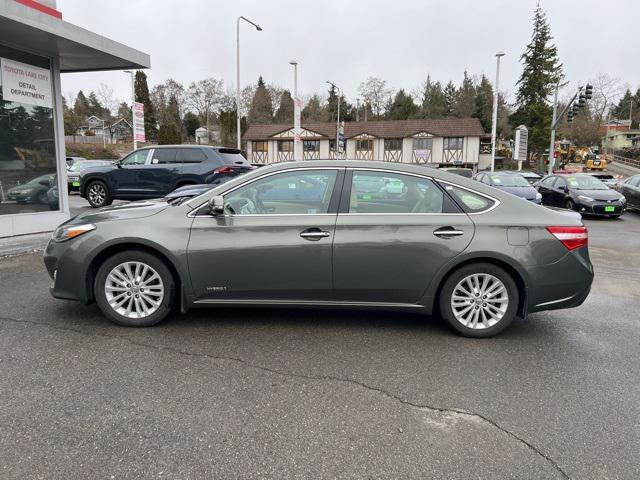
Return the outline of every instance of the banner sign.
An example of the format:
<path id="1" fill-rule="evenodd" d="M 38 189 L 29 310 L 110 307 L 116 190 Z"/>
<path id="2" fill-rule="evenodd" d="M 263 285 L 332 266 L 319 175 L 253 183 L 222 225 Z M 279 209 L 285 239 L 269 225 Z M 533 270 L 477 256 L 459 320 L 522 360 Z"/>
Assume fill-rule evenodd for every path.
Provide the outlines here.
<path id="1" fill-rule="evenodd" d="M 14 102 L 48 108 L 53 108 L 53 104 L 51 74 L 49 70 L 33 66 L 4 58 L 0 58 L 1 81 L 4 100 Z"/>
<path id="2" fill-rule="evenodd" d="M 144 103 L 134 102 L 133 106 L 134 114 L 133 116 L 134 120 L 134 125 L 133 127 L 135 140 L 139 142 L 146 142 L 144 123 Z"/>

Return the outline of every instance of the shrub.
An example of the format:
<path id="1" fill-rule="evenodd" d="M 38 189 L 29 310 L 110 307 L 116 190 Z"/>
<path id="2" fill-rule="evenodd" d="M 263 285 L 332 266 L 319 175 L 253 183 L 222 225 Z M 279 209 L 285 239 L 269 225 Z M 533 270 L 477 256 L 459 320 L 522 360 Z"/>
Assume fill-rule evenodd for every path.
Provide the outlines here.
<path id="1" fill-rule="evenodd" d="M 171 123 L 160 126 L 158 134 L 158 145 L 181 144 L 182 142 L 181 134 L 178 128 L 175 124 Z"/>

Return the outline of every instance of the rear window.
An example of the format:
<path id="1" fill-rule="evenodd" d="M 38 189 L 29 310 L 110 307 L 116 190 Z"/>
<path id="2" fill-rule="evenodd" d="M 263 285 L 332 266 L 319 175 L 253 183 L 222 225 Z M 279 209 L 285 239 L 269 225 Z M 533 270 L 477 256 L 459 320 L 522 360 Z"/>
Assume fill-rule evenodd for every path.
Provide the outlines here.
<path id="1" fill-rule="evenodd" d="M 229 148 L 222 148 L 217 150 L 218 155 L 222 158 L 223 162 L 226 164 L 244 165 L 249 166 L 251 165 L 241 154 L 240 150 Z"/>
<path id="2" fill-rule="evenodd" d="M 496 203 L 489 198 L 462 188 L 456 186 L 445 184 L 444 187 L 446 191 L 450 194 L 463 209 L 466 213 L 480 213 L 489 209 Z"/>

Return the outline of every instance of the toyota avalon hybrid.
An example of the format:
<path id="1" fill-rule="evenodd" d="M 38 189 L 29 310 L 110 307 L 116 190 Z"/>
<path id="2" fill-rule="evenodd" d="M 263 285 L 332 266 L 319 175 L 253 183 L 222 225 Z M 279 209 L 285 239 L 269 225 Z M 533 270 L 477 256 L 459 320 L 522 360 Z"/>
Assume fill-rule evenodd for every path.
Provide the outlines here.
<path id="1" fill-rule="evenodd" d="M 184 313 L 194 307 L 247 306 L 357 308 L 371 308 L 441 315 L 460 334 L 472 337 L 489 337 L 505 329 L 516 316 L 524 318 L 528 313 L 579 306 L 589 294 L 593 273 L 587 246 L 587 230 L 576 213 L 549 210 L 473 180 L 420 166 L 374 162 L 330 160 L 280 163 L 261 167 L 184 201 L 158 199 L 107 207 L 84 213 L 61 225 L 53 234 L 43 258 L 52 280 L 50 290 L 55 298 L 95 302 L 105 315 L 117 324 L 138 327 L 155 325 L 175 309 Z"/>

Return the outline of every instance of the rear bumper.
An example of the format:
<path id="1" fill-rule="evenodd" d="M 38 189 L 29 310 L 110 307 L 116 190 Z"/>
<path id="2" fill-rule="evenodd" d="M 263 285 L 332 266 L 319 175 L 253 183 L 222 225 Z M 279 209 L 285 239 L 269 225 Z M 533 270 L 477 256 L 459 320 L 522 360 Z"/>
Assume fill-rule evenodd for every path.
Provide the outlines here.
<path id="1" fill-rule="evenodd" d="M 593 267 L 589 259 L 587 247 L 583 247 L 569 252 L 555 264 L 525 268 L 528 278 L 528 294 L 527 309 L 528 313 L 576 307 L 582 304 L 589 295 L 594 276 Z"/>

